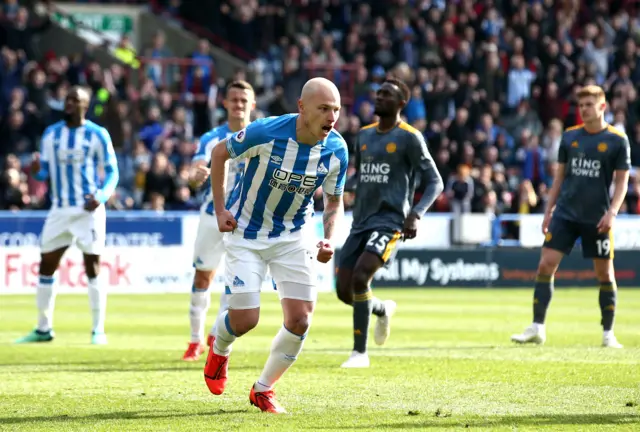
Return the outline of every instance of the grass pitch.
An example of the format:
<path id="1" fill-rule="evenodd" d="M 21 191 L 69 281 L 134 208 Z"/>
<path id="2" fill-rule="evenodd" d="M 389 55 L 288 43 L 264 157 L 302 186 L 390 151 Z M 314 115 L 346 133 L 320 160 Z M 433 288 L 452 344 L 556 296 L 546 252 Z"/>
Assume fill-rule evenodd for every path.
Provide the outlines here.
<path id="1" fill-rule="evenodd" d="M 371 368 L 367 370 L 343 370 L 339 368 L 351 350 L 351 310 L 329 294 L 321 295 L 314 322 L 300 359 L 276 388 L 281 402 L 290 412 L 282 417 L 264 414 L 248 404 L 248 393 L 267 356 L 271 340 L 281 324 L 281 313 L 275 295 L 264 295 L 260 327 L 234 345 L 226 394 L 218 397 L 210 395 L 203 381 L 204 356 L 196 365 L 180 361 L 188 339 L 188 295 L 110 296 L 107 324 L 110 345 L 101 347 L 89 346 L 90 315 L 86 296 L 58 296 L 55 318 L 56 340 L 49 344 L 18 346 L 11 342 L 31 330 L 36 316 L 33 296 L 0 296 L 0 431 L 98 431 L 263 431 L 327 431 L 467 428 L 473 430 L 640 430 L 640 290 L 620 290 L 616 333 L 625 350 L 602 350 L 597 290 L 556 290 L 548 318 L 548 342 L 544 347 L 512 346 L 508 337 L 531 323 L 531 290 L 376 290 L 378 297 L 395 299 L 399 305 L 387 346 L 380 348 L 371 343 Z"/>

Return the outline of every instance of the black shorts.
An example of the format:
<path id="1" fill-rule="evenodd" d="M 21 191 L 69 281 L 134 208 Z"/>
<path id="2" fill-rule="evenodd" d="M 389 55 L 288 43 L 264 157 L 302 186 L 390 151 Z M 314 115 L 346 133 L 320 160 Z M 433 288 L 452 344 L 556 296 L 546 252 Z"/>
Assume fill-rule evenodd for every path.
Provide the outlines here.
<path id="1" fill-rule="evenodd" d="M 352 231 L 346 240 L 339 253 L 339 263 L 338 267 L 353 269 L 362 253 L 366 251 L 374 254 L 380 257 L 385 267 L 389 265 L 396 253 L 397 242 L 401 236 L 401 232 L 389 229 L 372 229 L 370 230 L 362 231 L 355 233 Z"/>
<path id="2" fill-rule="evenodd" d="M 596 224 L 587 224 L 571 221 L 561 218 L 553 217 L 550 223 L 549 230 L 545 236 L 544 247 L 556 250 L 568 255 L 571 251 L 578 238 L 581 238 L 583 257 L 591 259 L 614 259 L 614 248 L 612 232 L 604 233 L 598 233 Z"/>

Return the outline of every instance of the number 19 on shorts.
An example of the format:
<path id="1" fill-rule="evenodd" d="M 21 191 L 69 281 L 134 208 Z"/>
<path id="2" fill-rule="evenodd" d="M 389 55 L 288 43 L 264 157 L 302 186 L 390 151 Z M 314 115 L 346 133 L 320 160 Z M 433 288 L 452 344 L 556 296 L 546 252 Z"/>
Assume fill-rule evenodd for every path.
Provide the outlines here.
<path id="1" fill-rule="evenodd" d="M 596 240 L 597 255 L 600 257 L 605 258 L 612 258 L 611 253 L 612 252 L 611 247 L 611 241 L 608 237 L 604 239 L 600 239 Z"/>

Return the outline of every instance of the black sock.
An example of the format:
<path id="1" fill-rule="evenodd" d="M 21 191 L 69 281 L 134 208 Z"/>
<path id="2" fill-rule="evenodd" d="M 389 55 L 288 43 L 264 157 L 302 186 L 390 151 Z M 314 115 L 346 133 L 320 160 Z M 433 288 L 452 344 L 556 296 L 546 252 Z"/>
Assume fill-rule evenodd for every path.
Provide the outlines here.
<path id="1" fill-rule="evenodd" d="M 534 293 L 533 308 L 533 319 L 534 323 L 544 324 L 547 310 L 551 300 L 554 288 L 553 281 L 553 276 L 538 274 L 536 277 Z"/>
<path id="2" fill-rule="evenodd" d="M 600 285 L 599 298 L 599 302 L 601 310 L 601 314 L 602 318 L 601 323 L 604 331 L 609 331 L 613 329 L 617 292 L 616 282 L 601 282 Z"/>
<path id="3" fill-rule="evenodd" d="M 353 312 L 354 344 L 354 351 L 361 353 L 365 353 L 367 349 L 367 341 L 370 318 L 372 310 L 372 303 L 373 296 L 371 290 L 367 290 L 365 293 L 354 293 Z"/>
<path id="4" fill-rule="evenodd" d="M 372 297 L 372 314 L 378 316 L 378 317 L 382 317 L 386 315 L 386 310 L 384 301 L 374 297 L 373 299 Z"/>

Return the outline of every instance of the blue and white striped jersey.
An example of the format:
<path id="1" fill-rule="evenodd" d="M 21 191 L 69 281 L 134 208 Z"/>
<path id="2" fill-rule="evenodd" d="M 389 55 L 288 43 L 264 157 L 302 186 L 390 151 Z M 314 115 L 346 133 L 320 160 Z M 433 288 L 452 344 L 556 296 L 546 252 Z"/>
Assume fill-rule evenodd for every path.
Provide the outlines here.
<path id="1" fill-rule="evenodd" d="M 41 171 L 35 175 L 38 180 L 50 179 L 50 195 L 53 208 L 83 207 L 85 202 L 85 195 L 92 194 L 101 203 L 106 202 L 114 191 L 117 184 L 119 175 L 116 157 L 110 136 L 106 129 L 88 120 L 82 126 L 75 128 L 69 128 L 63 120 L 50 126 L 44 132 L 41 143 Z M 102 170 L 106 174 L 101 186 L 99 175 Z"/>
<path id="2" fill-rule="evenodd" d="M 313 145 L 299 144 L 295 141 L 297 114 L 288 114 L 280 116 L 257 120 L 242 130 L 232 135 L 227 141 L 227 150 L 233 159 L 247 159 L 247 166 L 241 183 L 240 198 L 230 209 L 238 222 L 237 230 L 247 239 L 272 238 L 300 230 L 305 223 L 313 214 L 313 194 L 321 185 L 325 193 L 332 195 L 339 195 L 343 193 L 348 163 L 348 151 L 345 141 L 337 131 L 332 130 L 326 139 Z"/>
<path id="3" fill-rule="evenodd" d="M 230 128 L 228 123 L 224 123 L 201 136 L 197 150 L 193 158 L 193 161 L 203 160 L 210 166 L 211 153 L 216 144 L 221 141 L 230 137 L 233 133 Z M 236 202 L 239 197 L 239 186 L 245 167 L 245 160 L 231 160 L 228 165 L 226 207 L 229 208 Z M 210 179 L 208 179 L 203 186 L 203 199 L 202 208 L 208 215 L 214 215 L 214 206 L 212 196 Z"/>

